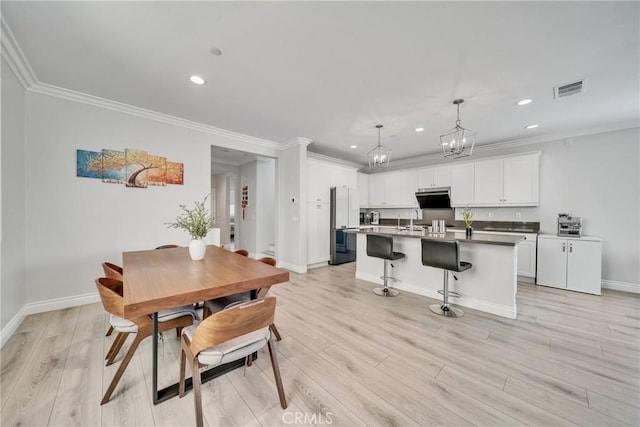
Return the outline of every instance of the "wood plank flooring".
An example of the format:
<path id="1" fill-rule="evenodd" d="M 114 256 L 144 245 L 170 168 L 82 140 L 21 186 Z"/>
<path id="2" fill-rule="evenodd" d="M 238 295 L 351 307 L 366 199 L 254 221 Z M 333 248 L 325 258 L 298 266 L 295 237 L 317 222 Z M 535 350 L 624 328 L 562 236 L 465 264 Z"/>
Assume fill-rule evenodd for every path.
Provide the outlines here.
<path id="1" fill-rule="evenodd" d="M 464 318 L 446 319 L 432 314 L 427 307 L 435 300 L 403 292 L 399 297 L 385 299 L 372 294 L 373 284 L 355 279 L 355 264 L 317 268 L 302 276 L 291 272 L 291 281 L 270 290 L 278 299 L 276 323 L 284 339 L 278 345 L 281 372 L 289 404 L 287 411 L 280 407 L 266 349 L 244 375 L 240 369 L 205 384 L 202 389 L 205 423 L 210 426 L 269 426 L 286 425 L 405 426 L 452 425 L 508 426 L 527 425 L 640 426 L 640 298 L 636 295 L 604 290 L 601 297 L 519 283 L 517 297 L 518 319 L 512 320 L 464 308 Z M 114 337 L 104 338 L 108 320 L 100 303 L 29 316 L 1 351 L 0 425 L 5 426 L 152 426 L 192 426 L 195 422 L 192 392 L 155 406 L 151 402 L 151 342 L 147 339 L 140 347 L 108 404 L 100 406 L 100 400 L 122 357 L 122 351 L 115 365 L 104 367 L 104 357 Z M 178 381 L 179 342 L 173 332 L 164 334 L 159 346 L 161 386 Z"/>

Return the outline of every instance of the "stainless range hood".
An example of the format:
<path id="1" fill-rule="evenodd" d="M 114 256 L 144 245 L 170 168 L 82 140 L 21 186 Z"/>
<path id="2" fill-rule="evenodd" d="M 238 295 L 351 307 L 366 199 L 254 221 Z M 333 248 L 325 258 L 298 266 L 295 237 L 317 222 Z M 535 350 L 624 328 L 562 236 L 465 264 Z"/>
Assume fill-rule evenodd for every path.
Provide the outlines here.
<path id="1" fill-rule="evenodd" d="M 438 188 L 431 188 L 417 189 L 416 196 L 420 209 L 442 209 L 451 208 L 450 197 L 450 187 L 440 187 Z"/>

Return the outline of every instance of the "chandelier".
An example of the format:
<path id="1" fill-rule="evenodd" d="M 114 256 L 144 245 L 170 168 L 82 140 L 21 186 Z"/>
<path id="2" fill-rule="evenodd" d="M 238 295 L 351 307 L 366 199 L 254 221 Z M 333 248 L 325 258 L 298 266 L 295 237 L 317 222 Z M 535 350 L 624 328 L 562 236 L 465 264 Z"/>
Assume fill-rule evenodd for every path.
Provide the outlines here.
<path id="1" fill-rule="evenodd" d="M 475 144 L 476 134 L 473 132 L 460 126 L 459 107 L 465 101 L 462 99 L 457 99 L 452 102 L 457 108 L 457 118 L 455 127 L 440 136 L 441 144 L 444 156 L 450 158 L 457 158 L 469 156 L 471 155 Z"/>
<path id="2" fill-rule="evenodd" d="M 381 168 L 388 167 L 389 165 L 391 150 L 384 146 L 380 142 L 380 130 L 384 125 L 375 125 L 378 130 L 378 141 L 377 146 L 368 153 L 369 168 Z"/>

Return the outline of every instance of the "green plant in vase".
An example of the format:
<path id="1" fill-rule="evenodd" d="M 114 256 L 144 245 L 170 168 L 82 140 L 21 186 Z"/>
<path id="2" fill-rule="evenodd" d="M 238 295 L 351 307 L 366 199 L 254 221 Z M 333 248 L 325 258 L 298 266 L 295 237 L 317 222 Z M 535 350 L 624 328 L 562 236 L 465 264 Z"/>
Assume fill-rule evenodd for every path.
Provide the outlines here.
<path id="1" fill-rule="evenodd" d="M 466 207 L 463 212 L 463 218 L 465 225 L 466 229 L 466 233 L 467 235 L 471 235 L 472 233 L 473 213 L 468 207 Z"/>
<path id="2" fill-rule="evenodd" d="M 195 206 L 193 209 L 185 207 L 187 205 L 179 205 L 182 211 L 180 215 L 176 218 L 175 222 L 170 223 L 166 223 L 168 228 L 176 228 L 185 230 L 191 236 L 192 240 L 189 246 L 190 255 L 193 260 L 199 260 L 203 259 L 206 251 L 206 246 L 203 240 L 211 229 L 214 227 L 215 223 L 214 219 L 205 205 L 208 196 L 206 196 L 202 202 L 194 202 Z"/>

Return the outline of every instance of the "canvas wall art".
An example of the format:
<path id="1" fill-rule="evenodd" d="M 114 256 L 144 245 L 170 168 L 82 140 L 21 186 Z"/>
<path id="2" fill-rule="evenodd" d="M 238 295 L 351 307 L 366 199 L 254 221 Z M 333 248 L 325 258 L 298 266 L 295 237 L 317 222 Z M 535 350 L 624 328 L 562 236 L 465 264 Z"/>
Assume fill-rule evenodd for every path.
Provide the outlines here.
<path id="1" fill-rule="evenodd" d="M 184 185 L 184 163 L 166 161 L 166 157 L 150 154 L 143 150 L 129 149 L 121 151 L 106 149 L 95 151 L 76 149 L 76 176 L 81 177 L 100 179 L 106 183 L 115 183 L 124 184 L 128 187 L 137 188 L 145 188 L 149 185 L 158 186 L 165 186 L 169 184 Z"/>

